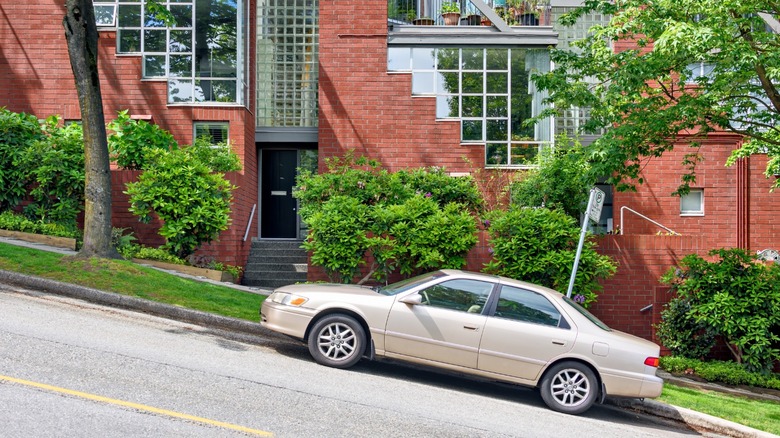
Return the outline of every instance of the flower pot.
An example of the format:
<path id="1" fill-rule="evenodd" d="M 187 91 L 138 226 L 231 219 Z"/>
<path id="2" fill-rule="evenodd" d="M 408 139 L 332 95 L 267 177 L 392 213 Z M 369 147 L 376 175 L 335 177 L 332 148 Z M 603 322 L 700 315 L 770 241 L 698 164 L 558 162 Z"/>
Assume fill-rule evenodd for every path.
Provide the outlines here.
<path id="1" fill-rule="evenodd" d="M 430 26 L 434 25 L 434 20 L 431 18 L 416 18 L 412 20 L 413 25 L 419 25 Z"/>
<path id="2" fill-rule="evenodd" d="M 441 14 L 443 20 L 445 25 L 458 25 L 458 23 L 460 19 L 460 13 L 456 12 L 447 12 L 449 13 L 445 13 Z"/>
<path id="3" fill-rule="evenodd" d="M 481 16 L 477 14 L 472 14 L 467 17 L 466 18 L 466 24 L 469 25 L 476 26 L 480 25 L 481 21 Z"/>

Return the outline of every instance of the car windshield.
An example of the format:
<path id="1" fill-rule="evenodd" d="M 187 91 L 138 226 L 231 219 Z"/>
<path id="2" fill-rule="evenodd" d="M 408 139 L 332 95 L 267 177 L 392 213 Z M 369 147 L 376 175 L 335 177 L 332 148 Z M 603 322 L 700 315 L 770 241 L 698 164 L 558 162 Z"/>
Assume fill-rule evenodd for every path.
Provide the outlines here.
<path id="1" fill-rule="evenodd" d="M 389 285 L 377 288 L 376 291 L 381 294 L 390 296 L 395 295 L 415 287 L 432 279 L 439 278 L 447 275 L 440 271 L 435 271 L 424 274 L 397 282 Z"/>
<path id="2" fill-rule="evenodd" d="M 594 315 L 584 308 L 579 304 L 568 297 L 564 296 L 563 298 L 565 302 L 600 328 L 606 331 L 613 331 L 605 323 L 600 320 Z"/>

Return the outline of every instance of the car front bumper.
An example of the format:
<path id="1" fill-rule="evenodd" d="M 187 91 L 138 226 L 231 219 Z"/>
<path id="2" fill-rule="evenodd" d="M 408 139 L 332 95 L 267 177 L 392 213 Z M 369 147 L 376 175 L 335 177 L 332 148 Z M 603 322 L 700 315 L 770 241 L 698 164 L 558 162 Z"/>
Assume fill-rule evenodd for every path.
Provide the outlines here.
<path id="1" fill-rule="evenodd" d="M 260 314 L 262 326 L 271 330 L 277 332 L 303 340 L 306 335 L 306 331 L 315 314 L 314 310 L 270 302 L 267 300 L 262 303 Z"/>

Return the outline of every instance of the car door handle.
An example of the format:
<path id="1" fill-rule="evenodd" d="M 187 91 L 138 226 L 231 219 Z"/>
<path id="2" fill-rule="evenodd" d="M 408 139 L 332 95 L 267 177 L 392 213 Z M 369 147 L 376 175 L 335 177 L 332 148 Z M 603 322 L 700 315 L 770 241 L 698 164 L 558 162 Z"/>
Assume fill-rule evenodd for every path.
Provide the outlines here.
<path id="1" fill-rule="evenodd" d="M 464 329 L 469 330 L 475 331 L 479 329 L 477 328 L 479 327 L 475 326 L 464 325 Z"/>
<path id="2" fill-rule="evenodd" d="M 552 342 L 554 345 L 558 345 L 563 346 L 567 343 L 565 341 L 553 339 Z"/>

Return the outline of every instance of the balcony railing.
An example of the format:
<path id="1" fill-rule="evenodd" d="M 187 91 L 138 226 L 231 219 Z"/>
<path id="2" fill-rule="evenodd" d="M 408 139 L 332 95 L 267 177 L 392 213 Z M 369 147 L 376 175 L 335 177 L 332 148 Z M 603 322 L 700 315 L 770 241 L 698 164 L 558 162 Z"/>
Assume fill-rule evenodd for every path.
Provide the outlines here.
<path id="1" fill-rule="evenodd" d="M 551 26 L 551 7 L 550 0 L 483 0 L 487 5 L 492 8 L 501 19 L 510 26 Z M 435 25 L 445 25 L 441 12 L 443 3 L 453 3 L 446 0 L 388 0 L 388 19 L 398 24 Z M 456 24 L 460 25 L 491 25 L 470 0 L 454 0 L 459 7 L 460 19 Z"/>

